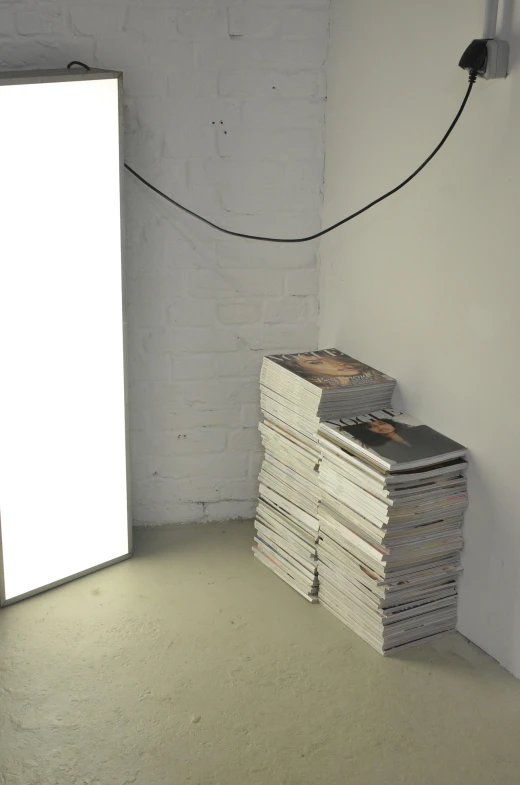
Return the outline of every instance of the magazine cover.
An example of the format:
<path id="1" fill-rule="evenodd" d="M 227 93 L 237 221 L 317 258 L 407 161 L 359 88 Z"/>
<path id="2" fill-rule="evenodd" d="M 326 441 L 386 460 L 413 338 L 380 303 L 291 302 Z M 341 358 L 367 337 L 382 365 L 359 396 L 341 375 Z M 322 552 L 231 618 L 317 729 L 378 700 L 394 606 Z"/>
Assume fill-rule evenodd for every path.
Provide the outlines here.
<path id="1" fill-rule="evenodd" d="M 411 416 L 391 408 L 347 419 L 338 419 L 323 424 L 351 442 L 357 443 L 373 454 L 392 464 L 396 464 L 433 459 L 452 453 L 464 454 L 466 450 L 463 446 L 425 425 Z"/>
<path id="2" fill-rule="evenodd" d="M 392 378 L 336 349 L 328 349 L 311 352 L 268 356 L 266 359 L 270 360 L 322 389 L 327 389 L 335 387 L 360 386 L 377 383 L 394 381 Z"/>

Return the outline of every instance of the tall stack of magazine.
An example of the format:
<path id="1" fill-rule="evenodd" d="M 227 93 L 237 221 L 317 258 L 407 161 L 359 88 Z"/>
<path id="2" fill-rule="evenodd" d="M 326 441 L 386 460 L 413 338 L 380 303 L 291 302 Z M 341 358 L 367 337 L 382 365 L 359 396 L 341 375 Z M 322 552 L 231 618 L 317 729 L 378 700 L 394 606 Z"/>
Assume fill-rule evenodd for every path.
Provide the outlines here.
<path id="1" fill-rule="evenodd" d="M 309 601 L 318 602 L 318 566 L 317 547 L 319 527 L 318 509 L 321 494 L 318 482 L 318 465 L 320 458 L 318 427 L 321 421 L 332 418 L 349 417 L 390 405 L 395 380 L 335 349 L 265 357 L 261 372 L 261 405 L 264 421 L 260 426 L 265 455 L 260 474 L 259 500 L 255 524 L 256 532 L 253 548 L 254 555 Z"/>
<path id="2" fill-rule="evenodd" d="M 322 423 L 319 428 L 321 504 L 319 510 L 320 539 L 318 549 L 321 603 L 381 653 L 386 654 L 453 630 L 456 624 L 457 578 L 460 571 L 461 528 L 467 501 L 465 448 L 398 410 L 383 407 L 378 412 Z"/>

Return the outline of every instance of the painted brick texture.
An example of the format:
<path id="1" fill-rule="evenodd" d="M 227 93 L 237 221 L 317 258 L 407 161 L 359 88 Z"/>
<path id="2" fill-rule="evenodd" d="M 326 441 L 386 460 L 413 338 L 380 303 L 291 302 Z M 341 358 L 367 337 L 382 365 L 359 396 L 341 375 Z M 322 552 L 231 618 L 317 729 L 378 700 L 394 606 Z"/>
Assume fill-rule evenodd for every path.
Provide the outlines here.
<path id="1" fill-rule="evenodd" d="M 48 0 L 0 0 L 0 68 L 62 67 L 73 59 L 124 72 L 126 160 L 141 174 L 181 202 L 230 229 L 266 235 L 294 236 L 319 230 L 322 203 L 325 66 L 328 42 L 329 0 Z M 171 207 L 127 174 L 125 181 L 126 244 L 126 308 L 128 325 L 132 488 L 135 523 L 177 523 L 252 516 L 255 505 L 260 442 L 258 435 L 258 375 L 263 354 L 312 348 L 317 342 L 317 244 L 289 246 L 256 243 L 225 237 Z"/>

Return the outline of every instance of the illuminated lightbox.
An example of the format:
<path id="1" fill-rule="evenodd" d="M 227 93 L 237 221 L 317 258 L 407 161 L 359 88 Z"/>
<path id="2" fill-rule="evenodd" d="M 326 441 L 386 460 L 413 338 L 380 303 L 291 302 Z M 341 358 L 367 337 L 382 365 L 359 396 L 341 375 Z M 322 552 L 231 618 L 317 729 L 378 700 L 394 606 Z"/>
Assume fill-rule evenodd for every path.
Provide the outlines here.
<path id="1" fill-rule="evenodd" d="M 121 75 L 113 72 L 64 71 L 0 73 L 0 592 L 3 605 L 128 557 L 131 551 L 128 504 L 122 293 L 121 212 Z"/>

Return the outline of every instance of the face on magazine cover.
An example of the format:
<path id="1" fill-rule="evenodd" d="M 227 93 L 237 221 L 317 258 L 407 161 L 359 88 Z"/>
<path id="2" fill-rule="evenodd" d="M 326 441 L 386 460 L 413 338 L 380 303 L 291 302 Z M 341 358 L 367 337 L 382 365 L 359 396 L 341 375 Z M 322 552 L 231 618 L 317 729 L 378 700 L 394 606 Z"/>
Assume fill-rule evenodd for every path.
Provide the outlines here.
<path id="1" fill-rule="evenodd" d="M 353 426 L 345 428 L 352 436 L 369 447 L 375 447 L 383 445 L 389 441 L 396 442 L 409 447 L 411 446 L 406 437 L 409 436 L 409 426 L 393 421 L 375 419 Z"/>
<path id="2" fill-rule="evenodd" d="M 364 371 L 373 369 L 355 360 L 350 360 L 345 357 L 302 355 L 294 357 L 296 364 L 308 373 L 318 376 L 347 377 L 360 375 Z"/>
<path id="3" fill-rule="evenodd" d="M 374 433 L 385 435 L 389 438 L 391 438 L 391 435 L 395 433 L 395 428 L 394 424 L 389 421 L 379 420 L 373 420 L 366 423 L 367 429 Z"/>

